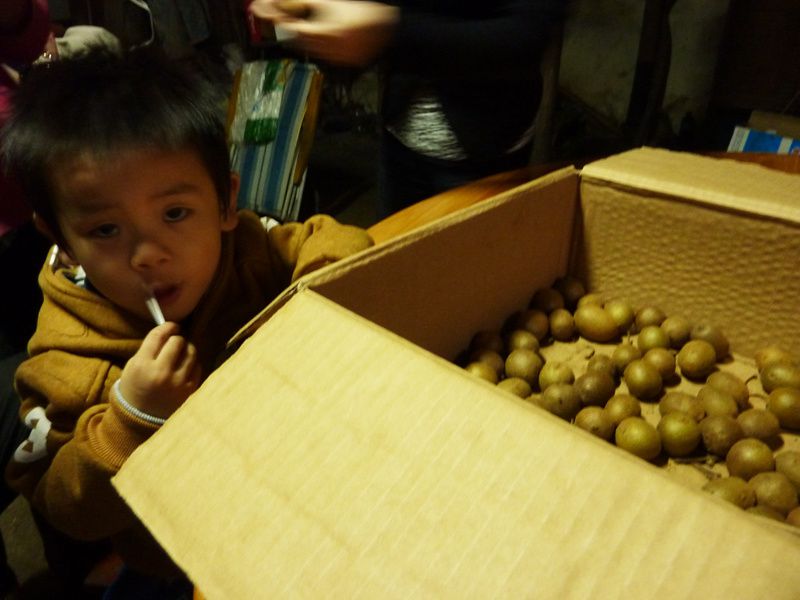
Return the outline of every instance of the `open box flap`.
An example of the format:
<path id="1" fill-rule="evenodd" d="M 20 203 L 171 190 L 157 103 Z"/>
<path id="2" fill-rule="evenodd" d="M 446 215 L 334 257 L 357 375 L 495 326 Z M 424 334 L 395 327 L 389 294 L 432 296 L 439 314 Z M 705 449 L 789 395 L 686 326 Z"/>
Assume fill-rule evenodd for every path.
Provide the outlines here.
<path id="1" fill-rule="evenodd" d="M 741 211 L 769 218 L 800 224 L 800 174 L 791 174 L 769 169 L 760 165 L 661 149 L 645 147 L 618 154 L 586 165 L 581 172 L 581 177 L 664 195 L 680 201 L 699 202 L 730 210 Z"/>
<path id="2" fill-rule="evenodd" d="M 113 481 L 120 494 L 208 598 L 310 597 L 453 598 L 656 598 L 795 599 L 800 588 L 800 546 L 796 538 L 707 495 L 681 485 L 656 468 L 502 392 L 309 290 L 297 293 L 232 356 L 147 443 L 136 450 Z"/>
<path id="3" fill-rule="evenodd" d="M 305 276 L 257 315 L 232 338 L 228 346 L 233 347 L 251 334 L 300 289 L 310 288 L 402 335 L 408 334 L 415 343 L 442 355 L 452 354 L 454 345 L 445 340 L 419 338 L 419 334 L 445 330 L 448 319 L 458 321 L 462 327 L 473 321 L 476 329 L 496 324 L 497 315 L 469 315 L 469 309 L 456 312 L 448 308 L 457 296 L 459 305 L 470 304 L 463 298 L 476 297 L 472 305 L 478 311 L 487 281 L 524 287 L 520 294 L 532 294 L 534 284 L 547 284 L 566 270 L 570 251 L 569 238 L 561 234 L 572 227 L 577 199 L 578 173 L 574 167 L 567 167 L 466 208 Z M 424 261 L 419 255 L 441 256 L 441 247 L 447 247 L 455 261 Z M 491 233 L 501 222 L 508 232 L 503 240 L 497 240 Z M 542 225 L 534 244 L 528 240 L 534 227 Z M 435 322 L 436 327 L 419 327 L 419 319 Z M 425 297 L 414 294 L 414 287 L 427 290 Z M 520 253 L 530 253 L 531 261 L 520 260 Z M 519 306 L 502 307 L 506 315 Z M 409 246 L 415 246 L 415 253 L 403 252 Z M 381 286 L 375 285 L 376 277 L 382 280 Z M 480 239 L 486 233 L 490 242 Z M 476 228 L 475 219 L 483 224 Z"/>

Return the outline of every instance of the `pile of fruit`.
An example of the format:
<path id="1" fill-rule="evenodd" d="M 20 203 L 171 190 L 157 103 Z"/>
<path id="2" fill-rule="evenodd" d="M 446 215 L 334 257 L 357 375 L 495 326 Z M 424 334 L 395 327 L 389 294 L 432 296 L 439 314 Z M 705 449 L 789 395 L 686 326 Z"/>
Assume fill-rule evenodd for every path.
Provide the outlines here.
<path id="1" fill-rule="evenodd" d="M 734 360 L 723 329 L 710 323 L 691 323 L 680 315 L 667 315 L 655 305 L 635 307 L 623 299 L 605 298 L 599 293 L 587 293 L 581 281 L 567 276 L 534 293 L 528 307 L 510 316 L 500 331 L 478 331 L 457 361 L 469 372 L 637 456 L 670 469 L 691 468 L 700 475 L 703 489 L 748 511 L 800 527 L 800 436 L 800 362 L 786 350 L 773 346 L 760 349 L 751 360 Z"/>

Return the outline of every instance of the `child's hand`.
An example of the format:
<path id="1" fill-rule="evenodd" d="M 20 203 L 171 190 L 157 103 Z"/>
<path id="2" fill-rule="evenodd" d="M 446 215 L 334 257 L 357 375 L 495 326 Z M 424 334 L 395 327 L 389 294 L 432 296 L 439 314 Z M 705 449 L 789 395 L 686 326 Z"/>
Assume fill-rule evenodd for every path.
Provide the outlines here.
<path id="1" fill-rule="evenodd" d="M 134 356 L 129 359 L 120 378 L 120 390 L 126 401 L 142 411 L 156 417 L 167 418 L 174 412 L 199 385 L 200 377 L 200 367 L 196 360 L 196 348 L 178 334 L 178 325 L 172 322 L 168 322 L 152 329 L 144 339 L 141 346 Z"/>

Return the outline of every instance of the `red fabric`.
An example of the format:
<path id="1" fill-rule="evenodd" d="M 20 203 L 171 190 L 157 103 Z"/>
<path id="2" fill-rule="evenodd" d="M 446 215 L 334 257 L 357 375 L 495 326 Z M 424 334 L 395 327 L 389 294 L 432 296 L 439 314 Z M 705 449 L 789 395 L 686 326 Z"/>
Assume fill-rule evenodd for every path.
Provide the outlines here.
<path id="1" fill-rule="evenodd" d="M 8 63 L 12 66 L 32 62 L 42 53 L 50 32 L 50 24 L 47 0 L 33 0 L 31 19 L 22 30 L 13 35 L 0 35 L 0 62 Z M 0 237 L 30 219 L 30 210 L 24 202 L 20 190 L 0 172 Z M 4 70 L 0 70 L 0 127 L 5 121 L 8 114 L 14 82 Z"/>

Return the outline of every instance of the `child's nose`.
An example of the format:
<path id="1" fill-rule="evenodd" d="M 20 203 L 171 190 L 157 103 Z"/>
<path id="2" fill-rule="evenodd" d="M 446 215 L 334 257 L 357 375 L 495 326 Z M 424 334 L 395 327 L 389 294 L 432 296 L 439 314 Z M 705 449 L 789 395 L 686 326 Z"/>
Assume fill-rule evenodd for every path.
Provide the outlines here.
<path id="1" fill-rule="evenodd" d="M 155 240 L 147 238 L 138 240 L 135 244 L 131 256 L 131 264 L 134 269 L 140 271 L 147 270 L 165 263 L 168 259 L 169 255 L 167 249 Z"/>

